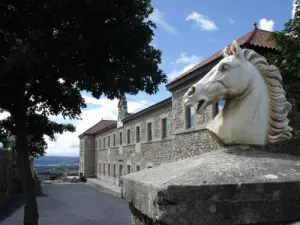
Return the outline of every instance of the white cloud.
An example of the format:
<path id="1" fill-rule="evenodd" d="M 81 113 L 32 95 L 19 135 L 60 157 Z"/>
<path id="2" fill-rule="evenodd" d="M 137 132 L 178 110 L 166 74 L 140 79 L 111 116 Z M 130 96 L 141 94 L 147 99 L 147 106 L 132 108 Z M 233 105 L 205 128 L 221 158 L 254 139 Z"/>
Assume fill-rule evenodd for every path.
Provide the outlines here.
<path id="1" fill-rule="evenodd" d="M 168 75 L 169 81 L 173 80 L 175 78 L 181 74 L 185 72 L 194 67 L 197 63 L 193 64 L 190 64 L 186 66 L 182 69 L 178 71 L 179 70 L 174 70 L 169 74 Z"/>
<path id="2" fill-rule="evenodd" d="M 50 141 L 47 137 L 46 139 L 48 146 L 47 155 L 64 156 L 79 156 L 79 140 L 78 135 L 79 135 L 89 128 L 94 125 L 102 119 L 109 120 L 117 120 L 117 109 L 118 99 L 110 100 L 102 98 L 100 99 L 96 99 L 92 97 L 87 96 L 83 96 L 88 106 L 92 105 L 97 107 L 88 107 L 90 108 L 82 111 L 81 120 L 72 121 L 76 127 L 76 131 L 74 133 L 66 132 L 60 135 L 56 135 L 56 141 Z M 152 103 L 143 100 L 138 102 L 128 101 L 128 111 L 132 113 L 136 112 L 146 107 Z M 53 116 L 51 120 L 56 119 Z M 57 118 L 61 118 L 59 115 Z"/>
<path id="3" fill-rule="evenodd" d="M 170 81 L 176 77 L 192 68 L 199 63 L 202 59 L 202 57 L 195 55 L 188 56 L 184 51 L 184 53 L 180 53 L 180 57 L 174 61 L 177 63 L 171 62 L 172 65 L 179 64 L 185 64 L 186 66 L 179 70 L 174 69 L 168 76 L 169 81 Z"/>
<path id="4" fill-rule="evenodd" d="M 81 116 L 81 120 L 65 120 L 64 123 L 72 123 L 76 127 L 76 131 L 73 133 L 69 132 L 65 132 L 62 134 L 55 134 L 56 141 L 51 141 L 46 135 L 45 137 L 48 147 L 46 151 L 46 155 L 59 156 L 79 156 L 79 140 L 78 136 L 86 130 L 94 125 L 102 119 L 109 120 L 117 120 L 117 116 L 118 112 L 117 109 L 118 101 L 117 99 L 111 100 L 104 98 L 98 99 L 88 96 L 83 96 L 87 105 L 88 105 L 88 109 L 83 110 Z M 154 103 L 145 100 L 133 101 L 128 100 L 128 110 L 131 114 L 139 111 Z M 49 119 L 56 122 L 61 123 L 63 118 L 62 114 L 55 116 L 50 116 Z M 4 119 L 10 115 L 7 111 L 0 114 L 0 120 Z"/>
<path id="5" fill-rule="evenodd" d="M 200 61 L 201 59 L 201 57 L 195 55 L 187 56 L 188 55 L 184 52 L 185 53 L 180 53 L 180 56 L 176 61 L 177 64 L 194 64 Z"/>
<path id="6" fill-rule="evenodd" d="M 292 17 L 293 19 L 295 14 L 296 8 L 296 0 L 294 0 L 293 3 L 292 13 Z"/>
<path id="7" fill-rule="evenodd" d="M 165 18 L 165 14 L 157 9 L 155 8 L 151 15 L 150 14 L 149 19 L 169 33 L 173 34 L 177 34 L 178 32 L 176 28 L 168 23 Z"/>
<path id="8" fill-rule="evenodd" d="M 192 12 L 192 13 L 187 16 L 185 20 L 188 21 L 193 21 L 205 31 L 212 31 L 217 30 L 219 29 L 214 22 L 205 16 L 195 11 Z"/>
<path id="9" fill-rule="evenodd" d="M 259 28 L 263 30 L 271 31 L 275 30 L 274 29 L 275 22 L 272 20 L 268 20 L 265 18 L 263 18 L 259 20 Z"/>
<path id="10" fill-rule="evenodd" d="M 233 19 L 231 18 L 228 18 L 227 21 L 231 24 L 235 24 L 237 22 Z"/>
<path id="11" fill-rule="evenodd" d="M 216 39 L 211 38 L 207 39 L 212 42 L 216 42 Z"/>

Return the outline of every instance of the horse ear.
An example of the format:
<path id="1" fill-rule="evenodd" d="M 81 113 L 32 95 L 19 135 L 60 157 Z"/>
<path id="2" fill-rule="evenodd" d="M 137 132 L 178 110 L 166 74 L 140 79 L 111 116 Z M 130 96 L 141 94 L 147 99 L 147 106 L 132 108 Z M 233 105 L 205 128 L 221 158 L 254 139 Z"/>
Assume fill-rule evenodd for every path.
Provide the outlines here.
<path id="1" fill-rule="evenodd" d="M 231 51 L 233 54 L 234 55 L 239 58 L 242 59 L 244 58 L 242 52 L 242 50 L 239 45 L 236 41 L 235 39 L 232 43 L 231 47 Z"/>
<path id="2" fill-rule="evenodd" d="M 222 51 L 222 52 L 223 57 L 227 57 L 231 54 L 229 52 L 229 48 L 226 46 Z"/>

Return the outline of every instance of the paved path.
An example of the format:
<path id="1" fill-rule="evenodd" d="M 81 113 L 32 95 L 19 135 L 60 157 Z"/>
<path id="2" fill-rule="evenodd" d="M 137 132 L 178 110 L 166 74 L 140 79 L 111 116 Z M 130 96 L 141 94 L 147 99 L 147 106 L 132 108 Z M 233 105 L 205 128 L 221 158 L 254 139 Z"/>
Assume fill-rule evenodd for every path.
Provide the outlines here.
<path id="1" fill-rule="evenodd" d="M 86 184 L 44 184 L 43 189 L 45 196 L 38 197 L 40 220 L 39 224 L 42 225 L 131 225 L 130 214 L 127 202 L 117 197 L 101 192 L 101 189 L 96 189 Z M 0 206 L 0 225 L 22 225 L 23 207 L 18 199 L 15 199 L 4 206 L 6 207 Z"/>
<path id="2" fill-rule="evenodd" d="M 88 178 L 86 183 L 96 188 L 98 188 L 103 192 L 114 195 L 114 196 L 121 197 L 121 187 L 120 187 L 115 184 L 110 183 L 105 181 L 93 178 Z"/>

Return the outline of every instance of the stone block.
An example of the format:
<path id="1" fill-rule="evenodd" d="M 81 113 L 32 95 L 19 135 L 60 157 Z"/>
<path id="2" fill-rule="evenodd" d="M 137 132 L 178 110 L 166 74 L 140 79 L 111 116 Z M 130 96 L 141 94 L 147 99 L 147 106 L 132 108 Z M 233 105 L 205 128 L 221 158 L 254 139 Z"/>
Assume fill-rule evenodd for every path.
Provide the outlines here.
<path id="1" fill-rule="evenodd" d="M 268 152 L 247 147 L 243 148 L 237 146 L 205 153 L 199 156 L 166 164 L 150 169 L 130 174 L 123 177 L 123 196 L 129 203 L 133 218 L 133 225 L 197 225 L 270 224 L 286 224 L 300 219 L 300 157 Z"/>

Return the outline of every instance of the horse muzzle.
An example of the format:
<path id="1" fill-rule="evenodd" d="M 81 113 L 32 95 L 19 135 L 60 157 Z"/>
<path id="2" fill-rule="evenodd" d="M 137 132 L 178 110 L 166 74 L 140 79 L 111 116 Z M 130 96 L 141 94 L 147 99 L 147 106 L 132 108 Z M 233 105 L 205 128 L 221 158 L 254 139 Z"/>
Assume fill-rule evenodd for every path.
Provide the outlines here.
<path id="1" fill-rule="evenodd" d="M 208 105 L 209 105 L 206 99 L 204 99 L 204 98 L 197 101 L 192 101 L 188 98 L 186 98 L 184 104 L 185 107 L 189 107 L 196 106 L 196 113 L 199 114 L 203 113 Z"/>

